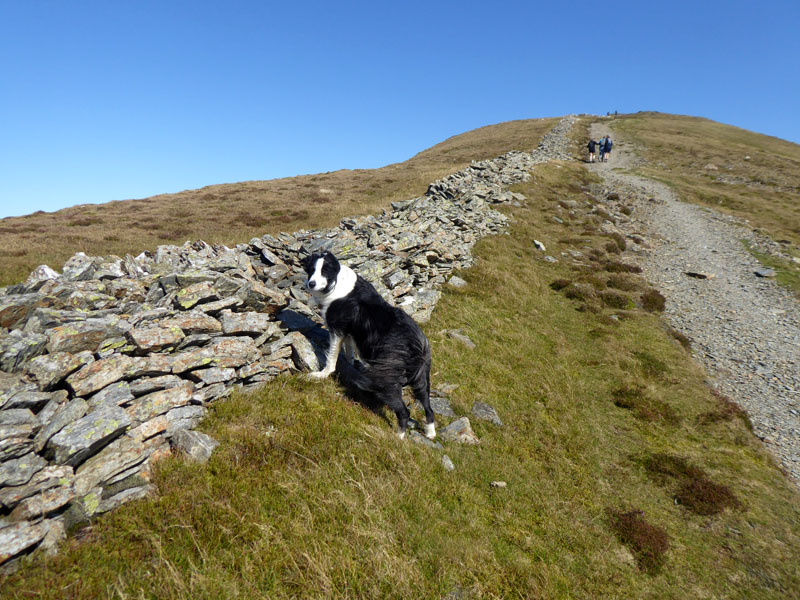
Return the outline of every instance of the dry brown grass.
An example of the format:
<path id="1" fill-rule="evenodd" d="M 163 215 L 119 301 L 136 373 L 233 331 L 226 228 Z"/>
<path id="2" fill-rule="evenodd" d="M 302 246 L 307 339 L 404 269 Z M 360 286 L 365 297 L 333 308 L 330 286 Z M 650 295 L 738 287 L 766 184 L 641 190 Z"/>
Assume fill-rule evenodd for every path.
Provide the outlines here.
<path id="1" fill-rule="evenodd" d="M 403 162 L 372 170 L 357 169 L 271 180 L 223 184 L 142 199 L 111 202 L 99 205 L 79 205 L 51 213 L 38 212 L 31 215 L 0 219 L 0 286 L 24 280 L 32 269 L 43 263 L 57 269 L 74 253 L 80 251 L 95 255 L 138 253 L 161 244 L 181 244 L 188 240 L 202 239 L 209 243 L 237 244 L 267 233 L 333 226 L 344 216 L 378 213 L 391 202 L 423 195 L 429 183 L 464 167 L 472 161 L 492 158 L 511 150 L 532 150 L 558 119 L 537 119 L 514 121 L 480 128 L 451 138 Z"/>

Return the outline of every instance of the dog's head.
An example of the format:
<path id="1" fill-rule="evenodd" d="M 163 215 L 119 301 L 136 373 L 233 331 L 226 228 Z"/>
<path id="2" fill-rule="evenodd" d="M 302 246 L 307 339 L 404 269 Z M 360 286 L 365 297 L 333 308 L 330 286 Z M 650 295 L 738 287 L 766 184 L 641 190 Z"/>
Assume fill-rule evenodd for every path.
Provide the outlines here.
<path id="1" fill-rule="evenodd" d="M 302 262 L 307 275 L 306 287 L 313 295 L 324 295 L 331 292 L 335 285 L 340 269 L 340 264 L 334 255 L 328 251 L 322 254 L 315 253 L 309 256 Z"/>

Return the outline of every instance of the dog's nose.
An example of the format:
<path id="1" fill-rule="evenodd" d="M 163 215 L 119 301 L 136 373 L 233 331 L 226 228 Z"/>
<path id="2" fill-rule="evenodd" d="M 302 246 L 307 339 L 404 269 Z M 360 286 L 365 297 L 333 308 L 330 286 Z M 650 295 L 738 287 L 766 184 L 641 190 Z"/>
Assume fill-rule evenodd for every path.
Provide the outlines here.
<path id="1" fill-rule="evenodd" d="M 312 280 L 310 280 L 307 282 L 307 286 L 308 288 L 313 290 L 316 286 L 316 282 Z"/>

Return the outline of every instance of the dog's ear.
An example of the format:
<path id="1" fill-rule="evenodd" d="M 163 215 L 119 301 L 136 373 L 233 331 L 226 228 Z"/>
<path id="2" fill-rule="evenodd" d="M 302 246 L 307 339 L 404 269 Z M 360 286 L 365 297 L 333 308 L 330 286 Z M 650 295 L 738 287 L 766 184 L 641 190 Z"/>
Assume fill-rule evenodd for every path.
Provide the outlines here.
<path id="1" fill-rule="evenodd" d="M 326 251 L 323 257 L 328 264 L 332 267 L 338 272 L 340 267 L 339 262 L 335 255 L 329 251 Z"/>
<path id="2" fill-rule="evenodd" d="M 309 254 L 307 255 L 301 259 L 301 266 L 307 273 L 310 269 L 314 258 L 314 254 Z"/>

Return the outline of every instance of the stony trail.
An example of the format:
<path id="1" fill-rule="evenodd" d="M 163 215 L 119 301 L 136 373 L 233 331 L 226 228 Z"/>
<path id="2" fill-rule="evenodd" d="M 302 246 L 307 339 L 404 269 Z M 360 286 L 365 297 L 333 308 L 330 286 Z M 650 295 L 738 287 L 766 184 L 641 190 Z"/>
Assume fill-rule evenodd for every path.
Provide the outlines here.
<path id="1" fill-rule="evenodd" d="M 682 202 L 675 191 L 659 182 L 621 172 L 642 163 L 634 147 L 602 123 L 593 123 L 590 132 L 595 139 L 611 133 L 614 146 L 609 163 L 587 164 L 587 168 L 601 176 L 608 188 L 622 191 L 636 202 L 631 227 L 645 235 L 652 247 L 639 254 L 637 261 L 652 284 L 662 291 L 667 300 L 665 317 L 671 325 L 691 340 L 694 356 L 707 370 L 715 386 L 747 411 L 757 436 L 762 440 L 795 482 L 800 484 L 800 312 L 797 300 L 773 280 L 756 276 L 755 271 L 763 266 L 744 248 L 742 240 L 753 240 L 754 233 L 740 220 L 706 208 Z M 687 272 L 709 274 L 710 278 L 700 279 L 687 276 Z"/>

